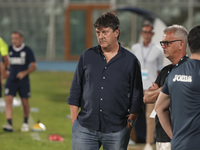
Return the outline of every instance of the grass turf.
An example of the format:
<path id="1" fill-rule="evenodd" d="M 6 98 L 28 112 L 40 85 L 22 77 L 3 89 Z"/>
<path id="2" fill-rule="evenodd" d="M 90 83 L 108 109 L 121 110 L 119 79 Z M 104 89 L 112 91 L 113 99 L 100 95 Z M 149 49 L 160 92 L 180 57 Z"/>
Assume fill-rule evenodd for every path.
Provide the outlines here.
<path id="1" fill-rule="evenodd" d="M 61 72 L 42 72 L 36 71 L 30 75 L 31 81 L 31 91 L 32 95 L 30 99 L 30 107 L 38 109 L 38 112 L 31 112 L 30 115 L 31 120 L 35 123 L 39 120 L 46 126 L 46 131 L 42 132 L 36 132 L 30 131 L 26 133 L 22 133 L 20 130 L 23 120 L 22 107 L 13 107 L 13 121 L 14 133 L 9 133 L 5 132 L 0 128 L 0 150 L 39 150 L 37 149 L 45 150 L 53 150 L 57 149 L 64 150 L 71 150 L 71 125 L 70 120 L 67 116 L 69 115 L 69 107 L 66 102 L 68 96 L 71 83 L 73 77 L 73 73 Z M 64 138 L 64 142 L 51 141 L 47 140 L 50 134 L 56 134 L 60 135 Z M 4 113 L 0 113 L 0 126 L 6 123 L 6 121 Z M 39 137 L 40 140 L 34 140 Z"/>
<path id="2" fill-rule="evenodd" d="M 32 95 L 30 99 L 30 107 L 38 111 L 30 113 L 29 126 L 31 123 L 31 126 L 39 120 L 46 126 L 46 131 L 42 132 L 36 132 L 30 131 L 23 134 L 20 130 L 23 120 L 22 107 L 13 107 L 13 122 L 14 132 L 10 133 L 4 132 L 1 128 L 0 131 L 0 150 L 71 150 L 71 123 L 69 117 L 69 107 L 66 102 L 67 97 L 68 97 L 72 79 L 73 77 L 73 73 L 65 72 L 46 72 L 36 71 L 30 75 L 31 81 L 31 91 Z M 47 140 L 50 134 L 56 134 L 60 135 L 64 138 L 64 142 L 51 141 Z M 144 144 L 136 144 L 136 145 L 129 147 L 128 150 L 142 150 Z M 4 113 L 0 112 L 0 127 L 4 124 L 6 124 L 6 121 Z M 100 150 L 103 150 L 102 146 Z M 33 121 L 33 123 L 30 122 Z"/>

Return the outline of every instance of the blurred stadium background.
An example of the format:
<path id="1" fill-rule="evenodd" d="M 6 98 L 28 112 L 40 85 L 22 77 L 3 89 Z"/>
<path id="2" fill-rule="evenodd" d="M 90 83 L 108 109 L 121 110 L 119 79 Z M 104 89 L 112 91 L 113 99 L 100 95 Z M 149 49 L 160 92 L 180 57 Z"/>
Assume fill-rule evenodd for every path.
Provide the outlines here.
<path id="1" fill-rule="evenodd" d="M 25 43 L 31 47 L 35 53 L 38 64 L 38 71 L 31 76 L 32 80 L 33 101 L 31 101 L 31 107 L 40 109 L 39 113 L 30 112 L 34 122 L 39 118 L 47 127 L 47 131 L 37 134 L 42 138 L 39 142 L 32 139 L 32 132 L 25 134 L 20 132 L 18 128 L 21 124 L 21 108 L 14 108 L 15 128 L 16 134 L 6 134 L 0 129 L 1 141 L 1 149 L 7 149 L 24 150 L 29 149 L 33 150 L 40 149 L 46 150 L 55 149 L 70 149 L 71 145 L 71 126 L 69 117 L 69 108 L 66 112 L 66 99 L 68 96 L 72 78 L 79 57 L 82 51 L 89 47 L 97 44 L 93 23 L 99 15 L 106 11 L 121 8 L 130 7 L 139 8 L 152 14 L 161 19 L 165 25 L 180 24 L 184 26 L 189 30 L 200 23 L 200 0 L 0 0 L 0 35 L 9 45 L 11 44 L 10 37 L 12 31 L 18 29 L 24 32 L 25 38 Z M 138 41 L 142 24 L 146 17 L 129 11 L 116 11 L 121 23 L 120 41 L 124 46 L 129 47 Z M 49 142 L 48 137 L 51 133 L 56 133 L 61 135 L 65 138 L 65 142 L 61 144 Z M 137 144 L 129 149 L 141 150 L 144 145 Z M 6 121 L 3 113 L 0 113 L 0 126 Z M 67 72 L 45 72 L 50 70 L 59 71 L 69 71 Z M 161 37 L 163 32 L 160 31 Z"/>
<path id="2" fill-rule="evenodd" d="M 18 29 L 24 32 L 25 38 L 25 43 L 31 47 L 34 51 L 38 61 L 65 61 L 78 60 L 80 53 L 87 48 L 97 44 L 93 23 L 99 15 L 108 10 L 114 10 L 117 8 L 122 8 L 128 6 L 137 7 L 151 12 L 163 20 L 166 25 L 179 24 L 184 25 L 189 30 L 194 26 L 200 23 L 200 0 L 100 0 L 102 1 L 96 0 L 0 0 L 0 36 L 9 44 L 11 44 L 10 39 L 10 35 L 13 30 Z M 145 18 L 141 16 L 128 12 L 117 12 L 121 22 L 121 31 L 120 40 L 125 46 L 130 47 L 133 43 L 137 42 L 141 26 Z"/>

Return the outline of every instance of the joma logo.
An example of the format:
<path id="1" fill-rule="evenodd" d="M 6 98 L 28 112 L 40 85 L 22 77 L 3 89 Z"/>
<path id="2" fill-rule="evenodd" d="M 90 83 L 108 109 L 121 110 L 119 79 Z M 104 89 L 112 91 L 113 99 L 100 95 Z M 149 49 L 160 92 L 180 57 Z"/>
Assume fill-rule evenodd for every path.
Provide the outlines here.
<path id="1" fill-rule="evenodd" d="M 175 75 L 174 79 L 173 77 L 173 82 L 177 82 L 175 81 L 182 82 L 192 82 L 192 76 L 182 75 Z"/>

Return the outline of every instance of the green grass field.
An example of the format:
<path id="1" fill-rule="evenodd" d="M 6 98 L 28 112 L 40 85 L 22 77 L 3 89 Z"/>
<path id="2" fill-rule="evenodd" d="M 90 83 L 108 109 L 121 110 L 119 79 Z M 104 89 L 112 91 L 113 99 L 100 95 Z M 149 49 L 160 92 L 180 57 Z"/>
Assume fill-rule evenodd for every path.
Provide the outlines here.
<path id="1" fill-rule="evenodd" d="M 46 126 L 46 131 L 42 132 L 35 132 L 31 131 L 23 134 L 20 130 L 22 124 L 23 118 L 22 111 L 22 107 L 13 107 L 13 121 L 14 133 L 9 133 L 5 132 L 0 128 L 0 150 L 61 150 L 71 150 L 71 126 L 70 119 L 67 118 L 69 114 L 69 108 L 66 102 L 69 92 L 69 90 L 73 76 L 73 73 L 61 72 L 41 72 L 37 71 L 31 74 L 31 89 L 32 95 L 30 99 L 30 106 L 39 111 L 37 112 L 30 112 L 30 119 L 29 124 L 33 124 L 29 126 L 31 126 L 39 120 Z M 64 142 L 51 141 L 47 140 L 50 134 L 56 134 L 60 135 L 64 138 Z M 0 116 L 0 127 L 6 123 L 5 115 L 1 111 Z"/>
<path id="2" fill-rule="evenodd" d="M 69 107 L 66 101 L 69 94 L 71 83 L 73 77 L 73 73 L 65 72 L 44 72 L 36 71 L 30 75 L 31 81 L 31 90 L 32 96 L 30 99 L 30 107 L 34 110 L 39 110 L 37 111 L 32 111 L 30 114 L 29 124 L 31 128 L 39 119 L 46 127 L 46 131 L 42 132 L 36 132 L 30 131 L 23 134 L 20 130 L 23 120 L 22 107 L 13 107 L 13 122 L 14 132 L 10 133 L 4 132 L 1 128 L 3 124 L 6 124 L 6 121 L 4 113 L 0 112 L 0 150 L 71 150 L 71 122 L 69 118 Z M 49 141 L 48 137 L 51 134 L 56 134 L 60 135 L 64 138 L 64 142 L 53 141 Z M 138 144 L 129 147 L 129 150 L 142 150 L 144 144 Z"/>

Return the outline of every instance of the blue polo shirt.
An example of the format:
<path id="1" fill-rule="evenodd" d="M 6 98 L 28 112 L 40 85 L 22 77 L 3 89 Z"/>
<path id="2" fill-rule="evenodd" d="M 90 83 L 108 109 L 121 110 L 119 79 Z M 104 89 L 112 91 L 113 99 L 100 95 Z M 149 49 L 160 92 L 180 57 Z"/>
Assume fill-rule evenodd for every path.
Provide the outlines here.
<path id="1" fill-rule="evenodd" d="M 135 55 L 130 52 L 120 45 L 119 49 L 118 54 L 114 57 L 107 63 L 105 56 L 104 56 L 100 46 L 93 47 L 89 49 L 84 51 L 81 56 L 73 79 L 68 100 L 68 104 L 77 106 L 81 108 L 77 119 L 81 125 L 89 129 L 108 133 L 118 131 L 125 127 L 127 124 L 127 115 L 130 113 L 139 113 L 141 110 L 143 102 L 143 91 L 140 65 Z"/>
<path id="2" fill-rule="evenodd" d="M 168 95 L 170 95 L 170 104 L 171 112 L 172 126 L 173 136 L 171 142 L 171 149 L 174 150 L 200 150 L 200 143 L 199 145 L 200 139 L 200 79 L 200 60 L 188 59 L 187 61 L 182 64 L 178 67 L 172 70 L 172 71 L 168 76 L 164 85 L 162 89 L 162 92 Z"/>

